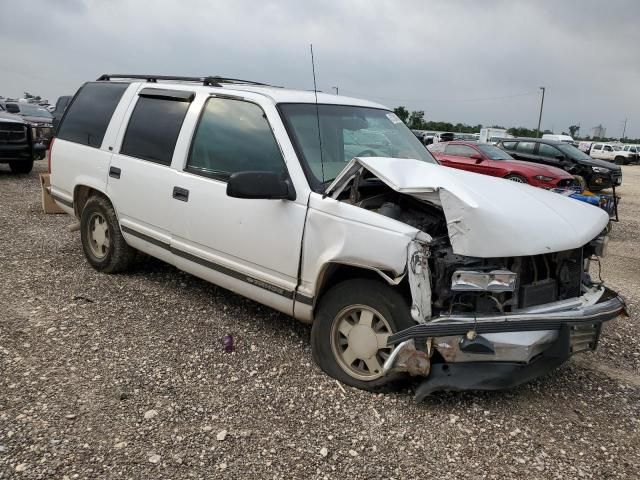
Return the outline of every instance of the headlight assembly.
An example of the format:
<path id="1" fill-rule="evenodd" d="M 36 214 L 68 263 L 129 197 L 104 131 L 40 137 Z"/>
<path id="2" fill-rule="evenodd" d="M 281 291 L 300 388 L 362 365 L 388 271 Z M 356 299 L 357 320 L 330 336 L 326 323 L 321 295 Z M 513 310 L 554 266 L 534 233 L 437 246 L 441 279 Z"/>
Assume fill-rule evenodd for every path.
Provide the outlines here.
<path id="1" fill-rule="evenodd" d="M 609 169 L 603 167 L 599 167 L 593 166 L 595 167 L 592 167 L 593 172 L 598 173 L 610 173 Z"/>
<path id="2" fill-rule="evenodd" d="M 534 178 L 541 181 L 545 181 L 547 182 L 553 180 L 553 177 L 546 176 L 542 175 L 535 175 Z"/>
<path id="3" fill-rule="evenodd" d="M 508 270 L 495 270 L 488 272 L 458 270 L 453 273 L 451 290 L 455 292 L 458 291 L 477 291 L 500 292 L 512 292 L 515 290 L 517 281 L 517 274 Z"/>

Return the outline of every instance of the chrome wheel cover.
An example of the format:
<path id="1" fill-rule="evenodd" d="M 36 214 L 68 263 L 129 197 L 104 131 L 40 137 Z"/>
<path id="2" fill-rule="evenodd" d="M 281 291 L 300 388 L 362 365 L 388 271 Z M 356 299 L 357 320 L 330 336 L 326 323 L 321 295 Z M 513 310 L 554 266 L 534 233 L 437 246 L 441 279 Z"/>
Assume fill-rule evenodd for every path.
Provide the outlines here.
<path id="1" fill-rule="evenodd" d="M 109 227 L 106 219 L 101 213 L 96 212 L 92 214 L 87 223 L 87 238 L 89 247 L 92 253 L 96 258 L 101 259 L 105 258 L 108 255 L 111 243 Z"/>
<path id="2" fill-rule="evenodd" d="M 384 362 L 390 355 L 392 348 L 387 346 L 387 338 L 393 332 L 387 320 L 377 311 L 370 306 L 362 305 L 352 305 L 341 310 L 336 316 L 332 324 L 331 339 L 332 352 L 340 367 L 353 378 L 365 381 L 370 381 L 380 378 L 383 374 L 382 369 Z"/>

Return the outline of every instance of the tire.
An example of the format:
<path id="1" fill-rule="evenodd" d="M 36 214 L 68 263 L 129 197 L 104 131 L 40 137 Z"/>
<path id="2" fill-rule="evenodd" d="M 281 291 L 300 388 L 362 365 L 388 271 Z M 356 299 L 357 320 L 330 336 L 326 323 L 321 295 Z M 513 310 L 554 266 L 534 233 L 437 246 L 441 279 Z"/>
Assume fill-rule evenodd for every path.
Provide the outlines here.
<path id="1" fill-rule="evenodd" d="M 616 156 L 618 157 L 615 157 L 615 164 L 618 165 L 624 165 L 626 164 L 625 161 L 626 160 L 625 157 L 620 156 Z"/>
<path id="2" fill-rule="evenodd" d="M 510 174 L 506 176 L 503 178 L 519 183 L 528 184 L 528 181 L 523 176 L 516 174 Z"/>
<path id="3" fill-rule="evenodd" d="M 21 174 L 27 174 L 31 172 L 33 168 L 34 163 L 33 159 L 28 161 L 23 161 L 9 162 L 9 166 L 12 173 Z"/>
<path id="4" fill-rule="evenodd" d="M 584 177 L 580 175 L 574 175 L 574 177 L 576 185 L 580 186 L 581 190 L 582 191 L 584 191 L 586 188 L 587 190 L 587 183 Z"/>
<path id="5" fill-rule="evenodd" d="M 402 378 L 401 374 L 382 376 L 381 366 L 391 351 L 390 347 L 378 347 L 383 344 L 385 335 L 395 333 L 416 324 L 410 315 L 410 305 L 400 292 L 380 281 L 368 279 L 355 279 L 342 282 L 333 287 L 321 298 L 311 332 L 311 345 L 314 361 L 325 373 L 347 385 L 370 391 L 379 391 L 391 382 Z M 371 313 L 371 327 L 367 327 L 368 319 L 366 312 Z M 356 327 L 360 333 L 349 342 Z M 360 341 L 353 350 L 353 340 Z M 348 336 L 343 333 L 345 327 L 349 329 Z M 370 355 L 365 363 L 362 357 Z M 358 310 L 366 314 L 358 316 Z M 352 358 L 350 365 L 347 361 Z"/>
<path id="6" fill-rule="evenodd" d="M 135 256 L 135 250 L 127 244 L 121 232 L 115 212 L 110 202 L 102 196 L 93 196 L 88 199 L 81 213 L 81 240 L 85 256 L 94 269 L 106 273 L 116 273 L 126 270 L 132 262 Z"/>

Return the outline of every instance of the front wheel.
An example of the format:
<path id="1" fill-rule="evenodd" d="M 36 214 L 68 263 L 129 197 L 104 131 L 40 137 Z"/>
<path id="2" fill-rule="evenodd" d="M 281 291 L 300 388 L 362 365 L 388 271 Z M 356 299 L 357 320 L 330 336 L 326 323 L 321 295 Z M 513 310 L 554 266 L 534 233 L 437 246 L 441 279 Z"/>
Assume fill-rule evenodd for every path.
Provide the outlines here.
<path id="1" fill-rule="evenodd" d="M 396 380 L 399 376 L 383 376 L 383 365 L 393 349 L 387 345 L 387 339 L 390 335 L 416 324 L 410 316 L 410 304 L 399 291 L 379 281 L 367 279 L 346 280 L 331 288 L 321 299 L 313 325 L 311 335 L 311 346 L 314 360 L 325 373 L 347 385 L 366 390 L 377 391 L 391 380 Z"/>
<path id="2" fill-rule="evenodd" d="M 519 183 L 528 184 L 527 180 L 523 176 L 516 174 L 510 174 L 506 176 L 503 178 Z"/>
<path id="3" fill-rule="evenodd" d="M 31 172 L 34 164 L 33 160 L 28 161 L 23 161 L 9 162 L 9 165 L 11 172 L 19 174 L 27 174 Z"/>

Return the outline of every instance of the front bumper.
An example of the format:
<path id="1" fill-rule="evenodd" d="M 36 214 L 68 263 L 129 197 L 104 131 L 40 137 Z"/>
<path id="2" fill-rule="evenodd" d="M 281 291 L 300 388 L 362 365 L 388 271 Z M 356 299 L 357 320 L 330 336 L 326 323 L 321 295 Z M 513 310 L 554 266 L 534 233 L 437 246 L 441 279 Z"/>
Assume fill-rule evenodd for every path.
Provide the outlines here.
<path id="1" fill-rule="evenodd" d="M 593 287 L 580 297 L 537 306 L 502 315 L 454 315 L 442 316 L 401 331 L 389 337 L 388 344 L 396 346 L 384 367 L 385 372 L 401 371 L 428 376 L 415 393 L 419 398 L 438 390 L 488 390 L 508 388 L 524 383 L 557 367 L 575 353 L 596 348 L 602 324 L 626 312 L 626 305 L 623 298 L 605 287 Z M 437 349 L 443 362 L 426 364 L 425 359 L 430 358 Z"/>

